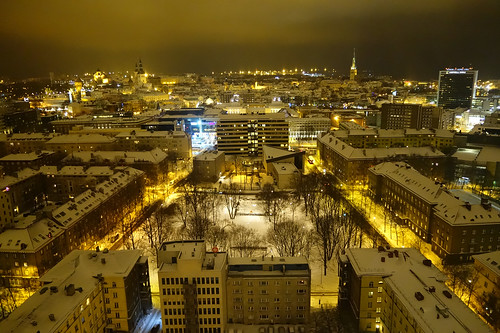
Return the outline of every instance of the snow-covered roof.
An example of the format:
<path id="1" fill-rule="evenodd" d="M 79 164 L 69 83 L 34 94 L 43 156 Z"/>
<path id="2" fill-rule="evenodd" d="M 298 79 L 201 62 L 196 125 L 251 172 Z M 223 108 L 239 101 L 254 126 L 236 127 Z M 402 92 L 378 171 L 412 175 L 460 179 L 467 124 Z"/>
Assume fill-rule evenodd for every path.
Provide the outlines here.
<path id="1" fill-rule="evenodd" d="M 491 332 L 488 326 L 455 295 L 448 289 L 444 282 L 448 278 L 434 266 L 428 266 L 424 264 L 425 257 L 417 250 L 413 248 L 404 248 L 379 251 L 377 249 L 351 248 L 346 250 L 346 256 L 358 276 L 379 276 L 382 284 L 387 284 L 394 293 L 398 300 L 416 321 L 423 332 L 443 332 L 470 333 Z M 418 291 L 423 297 L 420 301 L 415 295 Z M 442 309 L 441 315 L 437 316 L 437 308 Z M 445 297 L 445 291 L 451 294 L 451 298 Z M 450 315 L 446 318 L 442 313 Z"/>
<path id="2" fill-rule="evenodd" d="M 30 252 L 34 252 L 40 248 L 51 242 L 51 238 L 55 238 L 64 231 L 61 227 L 49 219 L 46 218 L 29 224 L 27 227 L 16 226 L 15 228 L 7 229 L 0 234 L 0 252 L 20 252 L 25 251 Z M 34 219 L 34 216 L 30 216 Z"/>
<path id="3" fill-rule="evenodd" d="M 297 174 L 300 172 L 299 171 L 296 166 L 292 163 L 273 163 L 273 166 L 276 171 L 277 174 L 280 175 L 286 175 Z"/>
<path id="4" fill-rule="evenodd" d="M 46 156 L 55 153 L 52 151 L 43 151 L 39 153 L 33 152 L 28 153 L 10 154 L 0 158 L 0 162 L 21 161 L 33 161 Z"/>
<path id="5" fill-rule="evenodd" d="M 74 159 L 78 159 L 85 163 L 89 162 L 93 159 L 100 160 L 108 160 L 111 162 L 124 162 L 128 164 L 131 164 L 140 162 L 159 163 L 167 158 L 167 154 L 162 150 L 158 148 L 148 151 L 98 151 L 94 152 L 90 151 L 81 151 L 72 153 L 63 160 L 70 161 Z"/>
<path id="6" fill-rule="evenodd" d="M 0 189 L 3 189 L 7 187 L 10 187 L 15 184 L 31 177 L 40 173 L 41 172 L 28 168 L 23 169 L 17 172 L 17 177 L 13 176 L 0 176 Z"/>
<path id="7" fill-rule="evenodd" d="M 39 280 L 48 288 L 43 293 L 39 291 L 34 294 L 20 306 L 12 312 L 8 318 L 0 323 L 0 331 L 7 333 L 55 332 L 76 310 L 80 312 L 80 304 L 86 304 L 86 298 L 92 298 L 92 294 L 100 282 L 96 277 L 100 274 L 105 278 L 109 276 L 127 276 L 136 263 L 141 257 L 141 250 L 108 251 L 108 253 L 91 251 L 75 250 L 69 254 Z M 77 289 L 73 295 L 66 295 L 65 288 L 71 284 Z M 54 321 L 49 318 L 50 314 L 54 314 Z M 58 289 L 50 290 L 50 286 Z M 36 321 L 36 326 L 32 325 Z"/>
<path id="8" fill-rule="evenodd" d="M 66 134 L 64 135 L 56 136 L 47 142 L 47 144 L 89 144 L 96 143 L 94 144 L 105 143 L 112 143 L 116 141 L 115 139 L 110 137 L 98 134 Z"/>
<path id="9" fill-rule="evenodd" d="M 438 196 L 442 193 L 442 188 L 440 184 L 423 175 L 409 165 L 403 162 L 384 162 L 370 168 L 370 171 L 377 175 L 382 175 L 387 178 L 398 184 L 419 197 L 430 203 L 436 203 Z"/>
<path id="10" fill-rule="evenodd" d="M 199 161 L 213 161 L 225 153 L 222 151 L 208 151 L 197 155 L 197 156 L 194 157 L 194 160 Z"/>
<path id="11" fill-rule="evenodd" d="M 474 260 L 479 262 L 484 266 L 488 268 L 498 277 L 500 277 L 500 251 L 495 251 L 493 252 L 492 252 L 476 255 L 473 256 Z M 493 277 L 490 278 L 493 280 Z"/>
<path id="12" fill-rule="evenodd" d="M 443 153 L 431 147 L 412 147 L 390 148 L 355 148 L 337 138 L 330 133 L 329 133 L 317 139 L 346 159 L 354 160 L 355 159 L 361 160 L 372 159 L 381 159 L 399 156 L 403 157 L 407 156 L 436 157 L 444 157 Z"/>

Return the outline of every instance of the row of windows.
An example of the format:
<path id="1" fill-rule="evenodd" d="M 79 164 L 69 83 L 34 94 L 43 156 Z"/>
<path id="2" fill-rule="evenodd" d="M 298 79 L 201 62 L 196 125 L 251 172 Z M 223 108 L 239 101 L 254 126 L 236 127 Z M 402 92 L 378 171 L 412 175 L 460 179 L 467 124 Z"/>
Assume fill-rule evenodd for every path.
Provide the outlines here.
<path id="1" fill-rule="evenodd" d="M 215 328 L 209 327 L 211 328 L 199 328 L 199 333 L 221 333 L 221 328 Z M 165 331 L 167 333 L 186 333 L 186 328 L 166 328 Z M 165 324 L 168 325 L 168 324 L 166 320 Z"/>
<path id="2" fill-rule="evenodd" d="M 193 276 L 192 280 L 192 284 L 219 284 L 219 277 L 200 277 L 194 278 Z M 187 277 L 181 278 L 178 277 L 174 278 L 163 278 L 161 279 L 162 283 L 162 285 L 177 284 L 187 284 L 189 280 Z"/>

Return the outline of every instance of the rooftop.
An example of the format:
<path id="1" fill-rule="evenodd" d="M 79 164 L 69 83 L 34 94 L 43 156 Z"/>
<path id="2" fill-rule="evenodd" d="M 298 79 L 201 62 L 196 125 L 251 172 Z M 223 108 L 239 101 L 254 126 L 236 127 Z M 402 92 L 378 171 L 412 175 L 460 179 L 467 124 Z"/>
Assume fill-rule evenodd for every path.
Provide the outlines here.
<path id="1" fill-rule="evenodd" d="M 136 250 L 100 252 L 76 250 L 68 255 L 42 277 L 40 281 L 47 287 L 57 287 L 50 290 L 42 289 L 34 294 L 10 315 L 7 320 L 0 322 L 0 331 L 14 333 L 53 332 L 61 326 L 67 318 L 89 298 L 100 281 L 95 276 L 126 276 L 141 257 L 141 251 Z M 72 295 L 66 295 L 65 287 L 73 284 L 75 288 L 82 288 Z M 54 321 L 49 318 L 50 314 L 54 314 Z"/>
<path id="2" fill-rule="evenodd" d="M 486 253 L 473 256 L 474 260 L 481 263 L 483 265 L 490 269 L 496 276 L 500 276 L 500 251 L 496 251 L 494 252 Z"/>
<path id="3" fill-rule="evenodd" d="M 431 264 L 425 265 L 430 261 L 423 262 L 427 259 L 417 250 L 412 248 L 393 249 L 380 251 L 375 249 L 351 248 L 347 250 L 344 258 L 348 258 L 354 270 L 358 276 L 377 276 L 392 289 L 397 296 L 398 301 L 402 303 L 424 332 L 443 332 L 468 333 L 491 332 L 488 326 L 455 295 L 445 285 L 446 276 Z M 423 296 L 420 300 L 414 295 L 418 292 Z M 448 293 L 451 297 L 447 297 Z"/>

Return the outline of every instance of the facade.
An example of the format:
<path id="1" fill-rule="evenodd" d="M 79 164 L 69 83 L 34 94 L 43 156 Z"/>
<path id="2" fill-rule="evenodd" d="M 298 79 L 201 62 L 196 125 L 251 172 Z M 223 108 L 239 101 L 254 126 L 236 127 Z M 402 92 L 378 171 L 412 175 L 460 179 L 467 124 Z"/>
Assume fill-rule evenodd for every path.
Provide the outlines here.
<path id="1" fill-rule="evenodd" d="M 474 268 L 478 275 L 478 277 L 475 290 L 474 290 L 477 303 L 480 304 L 480 311 L 484 317 L 498 329 L 499 327 L 498 317 L 500 310 L 500 251 L 494 251 L 496 252 L 487 253 L 473 256 L 474 260 Z"/>
<path id="2" fill-rule="evenodd" d="M 12 173 L 26 168 L 37 169 L 44 165 L 49 165 L 53 164 L 58 161 L 57 155 L 50 151 L 42 151 L 40 152 L 35 152 L 19 154 L 10 154 L 1 158 L 0 159 L 0 165 L 5 173 Z"/>
<path id="3" fill-rule="evenodd" d="M 469 109 L 471 108 L 473 99 L 475 96 L 476 83 L 478 75 L 478 71 L 467 68 L 449 68 L 439 72 L 438 102 L 438 106 L 448 109 L 462 108 Z"/>
<path id="4" fill-rule="evenodd" d="M 288 118 L 287 121 L 289 125 L 289 141 L 290 145 L 299 145 L 302 143 L 307 143 L 313 141 L 315 142 L 316 138 L 322 133 L 329 131 L 331 127 L 331 122 L 330 118 L 326 117 L 306 117 L 300 118 L 295 117 L 291 118 Z"/>
<path id="5" fill-rule="evenodd" d="M 55 137 L 45 143 L 45 149 L 57 152 L 71 153 L 77 151 L 83 151 L 114 150 L 116 139 L 114 138 L 98 134 L 63 134 Z"/>
<path id="6" fill-rule="evenodd" d="M 285 118 L 285 113 L 274 113 L 272 114 L 221 114 L 217 124 L 217 146 L 219 151 L 223 151 L 226 154 L 252 156 L 262 156 L 262 146 L 267 145 L 284 148 L 288 148 L 289 125 Z"/>
<path id="7" fill-rule="evenodd" d="M 417 250 L 412 248 L 388 249 L 381 247 L 377 249 L 369 249 L 353 248 L 347 249 L 345 254 L 341 255 L 339 265 L 339 299 L 341 306 L 349 307 L 359 324 L 359 331 L 364 332 L 380 332 L 389 333 L 406 332 L 411 333 L 442 332 L 492 332 L 486 324 L 461 301 L 443 282 L 448 278 Z"/>
<path id="8" fill-rule="evenodd" d="M 407 128 L 420 129 L 428 129 L 432 128 L 437 129 L 441 128 L 440 123 L 443 110 L 442 108 L 433 106 L 423 106 L 419 104 L 383 104 L 381 110 L 381 129 L 403 129 Z"/>
<path id="9" fill-rule="evenodd" d="M 191 137 L 186 132 L 180 131 L 152 131 L 138 130 L 123 132 L 115 136 L 117 142 L 116 149 L 124 151 L 139 151 L 150 150 L 158 148 L 169 154 L 174 154 L 180 158 L 189 159 L 191 156 Z"/>
<path id="10" fill-rule="evenodd" d="M 219 179 L 225 171 L 225 153 L 220 151 L 216 151 L 210 152 L 204 152 L 198 155 L 193 158 L 193 174 L 197 175 L 200 180 L 211 181 L 215 181 Z"/>
<path id="11" fill-rule="evenodd" d="M 229 258 L 228 265 L 227 288 L 227 303 L 228 323 L 251 325 L 287 324 L 296 325 L 304 325 L 308 323 L 310 311 L 310 288 L 311 274 L 307 260 L 302 257 L 265 257 L 261 258 Z"/>
<path id="12" fill-rule="evenodd" d="M 142 200 L 144 185 L 143 172 L 130 168 L 116 169 L 108 180 L 99 183 L 93 188 L 88 189 L 61 205 L 49 206 L 30 213 L 14 215 L 15 206 L 11 224 L 0 234 L 0 286 L 11 288 L 12 290 L 35 289 L 39 286 L 39 277 L 56 264 L 69 253 L 76 249 L 90 249 L 100 245 L 100 241 L 129 217 L 131 210 L 136 208 L 136 203 Z M 12 198 L 6 197 L 6 203 L 12 202 Z M 37 182 L 43 184 L 42 179 Z M 36 173 L 43 176 L 40 171 Z M 11 216 L 7 213 L 6 218 Z M 1 193 L 11 193 L 2 191 Z"/>
<path id="13" fill-rule="evenodd" d="M 342 182 L 346 184 L 366 184 L 368 175 L 368 169 L 373 166 L 386 161 L 405 161 L 411 164 L 418 170 L 427 172 L 428 176 L 442 178 L 444 173 L 443 167 L 445 159 L 445 155 L 431 147 L 411 147 L 389 148 L 356 148 L 335 137 L 331 132 L 318 139 L 318 150 L 321 160 L 328 169 Z"/>
<path id="14" fill-rule="evenodd" d="M 46 142 L 50 140 L 59 135 L 54 133 L 13 133 L 15 134 L 5 135 L 0 137 L 0 142 L 5 148 L 6 153 L 10 154 L 25 153 L 29 153 L 33 152 L 42 151 L 46 149 Z"/>
<path id="15" fill-rule="evenodd" d="M 53 121 L 50 123 L 55 133 L 69 134 L 75 127 L 80 127 L 96 129 L 121 129 L 123 130 L 127 128 L 140 128 L 144 124 L 152 120 L 155 116 L 149 115 L 130 117 L 117 117 L 106 115 L 98 116 L 100 115 L 83 115 L 73 118 Z"/>
<path id="16" fill-rule="evenodd" d="M 472 261 L 471 255 L 500 250 L 500 211 L 485 200 L 475 204 L 459 199 L 455 192 L 450 191 L 443 187 L 440 183 L 423 176 L 409 165 L 401 162 L 395 163 L 381 163 L 369 169 L 369 193 L 379 202 L 383 203 L 385 207 L 397 215 L 398 219 L 420 238 L 431 244 L 431 249 L 446 263 L 454 263 Z"/>
<path id="17" fill-rule="evenodd" d="M 85 151 L 75 152 L 63 159 L 63 164 L 70 165 L 76 165 L 93 166 L 104 165 L 112 167 L 119 166 L 125 166 L 144 171 L 149 184 L 155 184 L 167 179 L 168 172 L 173 170 L 176 160 L 169 159 L 167 153 L 157 147 L 155 149 L 147 151 L 95 151 L 97 152 Z"/>
<path id="18" fill-rule="evenodd" d="M 398 130 L 364 128 L 358 129 L 348 129 L 331 131 L 330 134 L 348 144 L 356 148 L 387 148 L 410 147 L 433 147 L 439 149 L 455 147 L 455 134 L 451 131 L 439 129 L 396 129 Z"/>
<path id="19" fill-rule="evenodd" d="M 147 257 L 142 257 L 140 250 L 112 251 L 106 250 L 102 252 L 75 250 L 69 254 L 41 278 L 42 288 L 19 307 L 5 320 L 0 323 L 0 331 L 12 333 L 36 331 L 49 333 L 100 332 L 132 332 L 138 321 L 152 306 L 150 289 Z"/>
<path id="20" fill-rule="evenodd" d="M 299 330 L 308 324 L 310 308 L 310 289 L 311 273 L 306 258 L 295 257 L 228 258 L 227 253 L 206 252 L 206 243 L 202 240 L 167 242 L 163 244 L 158 256 L 160 296 L 163 328 L 164 333 L 183 333 L 187 332 L 200 333 L 215 333 L 241 329 L 241 325 L 249 325 L 249 329 L 255 328 L 262 324 L 266 329 L 272 325 L 291 325 Z"/>
<path id="21" fill-rule="evenodd" d="M 165 242 L 158 253 L 158 263 L 159 269 L 158 274 L 163 333 L 223 333 L 227 319 L 225 294 L 226 295 L 227 253 L 207 253 L 205 242 L 201 241 L 191 241 Z"/>

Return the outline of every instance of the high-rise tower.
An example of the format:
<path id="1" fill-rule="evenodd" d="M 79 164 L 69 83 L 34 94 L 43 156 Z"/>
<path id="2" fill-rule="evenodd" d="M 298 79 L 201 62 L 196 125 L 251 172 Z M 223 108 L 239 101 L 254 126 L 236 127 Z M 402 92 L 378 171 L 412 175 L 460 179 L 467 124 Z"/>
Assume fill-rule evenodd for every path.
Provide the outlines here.
<path id="1" fill-rule="evenodd" d="M 355 56 L 355 48 L 354 51 L 353 56 L 352 63 L 350 70 L 350 80 L 355 80 L 357 76 L 357 72 Z"/>
<path id="2" fill-rule="evenodd" d="M 471 108 L 472 104 L 472 100 L 475 96 L 475 89 L 478 73 L 478 71 L 467 68 L 449 68 L 439 72 L 438 106 L 448 109 L 461 108 Z"/>

